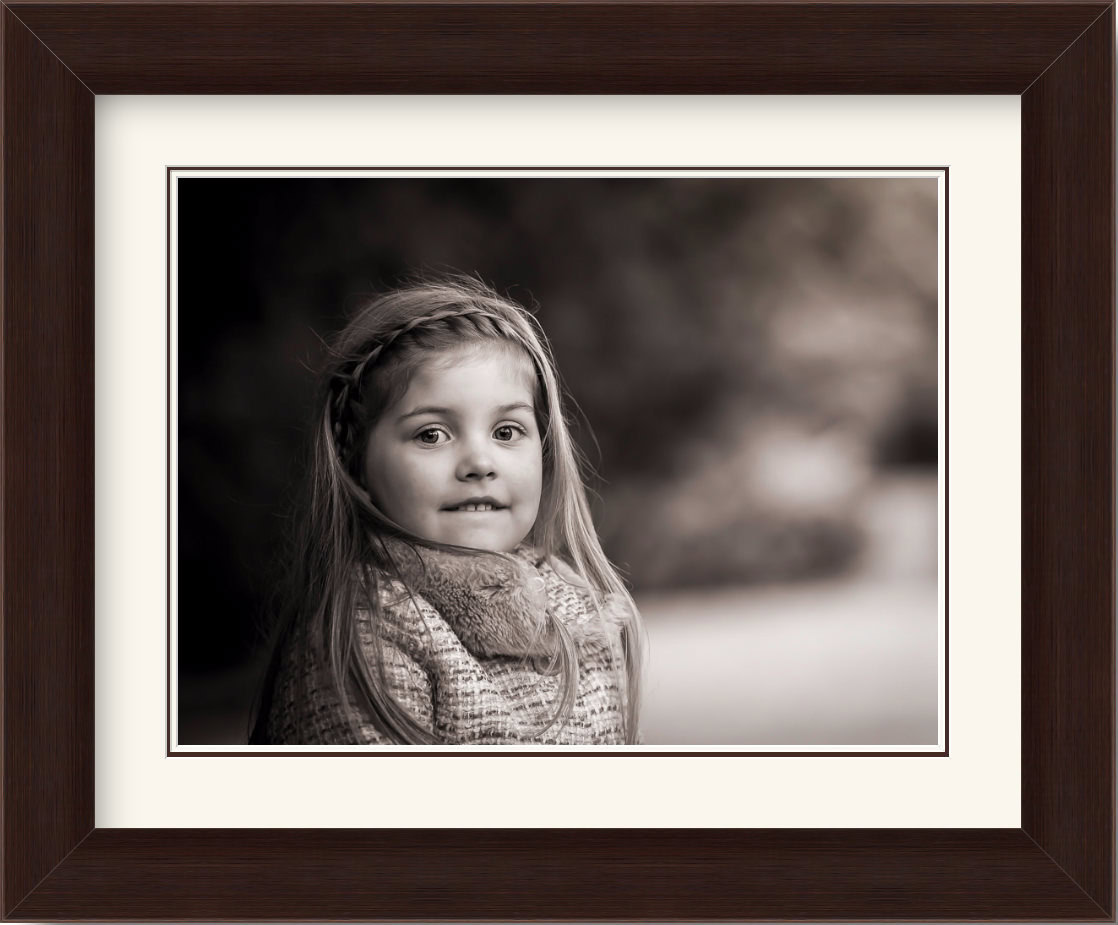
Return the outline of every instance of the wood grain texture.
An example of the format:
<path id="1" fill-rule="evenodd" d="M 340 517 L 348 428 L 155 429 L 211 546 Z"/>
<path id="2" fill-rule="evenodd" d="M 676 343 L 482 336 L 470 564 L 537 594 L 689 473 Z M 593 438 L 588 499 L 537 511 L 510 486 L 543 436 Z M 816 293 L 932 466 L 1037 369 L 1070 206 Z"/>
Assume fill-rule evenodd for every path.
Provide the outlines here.
<path id="1" fill-rule="evenodd" d="M 217 93 L 670 93 L 1020 93 L 1105 8 L 1099 3 L 1049 5 L 1025 3 L 888 4 L 678 3 L 379 3 L 375 4 L 103 3 L 40 4 L 15 2 L 10 7 L 96 93 Z"/>
<path id="2" fill-rule="evenodd" d="M 1023 97 L 1022 379 L 1023 827 L 1107 912 L 1114 912 L 1114 801 L 1115 489 L 1114 90 L 1113 57 L 1115 27 L 1113 6 L 1030 89 Z M 1069 811 L 1074 804 L 1097 807 L 1095 812 Z"/>
<path id="3" fill-rule="evenodd" d="M 3 285 L 0 296 L 0 369 L 2 373 L 2 544 L 3 698 L 2 702 L 4 817 L 3 910 L 7 909 L 36 885 L 93 825 L 93 580 L 94 574 L 93 233 L 93 97 L 48 50 L 5 9 L 0 11 L 2 60 L 2 243 Z"/>
<path id="4" fill-rule="evenodd" d="M 683 4 L 674 2 L 607 4 L 16 3 L 0 9 L 2 94 L 0 376 L 3 399 L 0 497 L 3 651 L 3 849 L 0 910 L 12 920 L 257 921 L 604 920 L 1114 920 L 1114 798 L 1114 350 L 1113 3 Z M 93 92 L 702 92 L 1023 93 L 1023 828 L 1019 830 L 221 831 L 93 830 Z"/>
<path id="5" fill-rule="evenodd" d="M 897 920 L 1009 918 L 1104 920 L 1100 910 L 1019 830 L 729 830 L 701 832 L 678 830 L 612 831 L 608 830 L 244 830 L 235 832 L 166 830 L 98 830 L 15 912 L 15 919 L 37 921 L 49 918 L 114 919 L 306 921 L 328 919 L 367 921 L 520 920 L 692 921 L 862 918 Z"/>

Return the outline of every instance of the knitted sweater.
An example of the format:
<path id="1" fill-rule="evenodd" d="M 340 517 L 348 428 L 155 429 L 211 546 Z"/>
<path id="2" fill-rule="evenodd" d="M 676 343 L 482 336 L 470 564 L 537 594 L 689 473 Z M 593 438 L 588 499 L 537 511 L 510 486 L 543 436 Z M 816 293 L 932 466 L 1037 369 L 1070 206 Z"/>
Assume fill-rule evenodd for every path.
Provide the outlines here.
<path id="1" fill-rule="evenodd" d="M 414 549 L 398 544 L 391 549 L 408 587 L 397 581 L 380 581 L 380 617 L 375 626 L 366 610 L 357 611 L 358 640 L 369 654 L 374 632 L 378 635 L 386 678 L 396 701 L 441 741 L 453 745 L 530 743 L 560 745 L 624 744 L 622 695 L 624 665 L 617 642 L 628 615 L 618 601 L 607 599 L 600 619 L 592 607 L 592 596 L 569 567 L 522 544 L 510 560 Z M 357 723 L 361 735 L 355 739 L 319 647 L 305 630 L 295 631 L 282 652 L 267 719 L 266 740 L 275 744 L 393 744 L 376 729 L 351 690 L 348 713 Z M 570 718 L 536 735 L 559 706 L 561 675 L 545 672 L 557 642 L 545 615 L 550 609 L 575 640 L 579 669 L 577 692 Z"/>

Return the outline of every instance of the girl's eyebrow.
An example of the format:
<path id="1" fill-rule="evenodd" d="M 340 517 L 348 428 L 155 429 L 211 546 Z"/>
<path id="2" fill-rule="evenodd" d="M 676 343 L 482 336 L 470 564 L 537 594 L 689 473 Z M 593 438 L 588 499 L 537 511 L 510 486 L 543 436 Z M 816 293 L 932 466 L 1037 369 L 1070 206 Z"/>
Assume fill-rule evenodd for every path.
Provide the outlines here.
<path id="1" fill-rule="evenodd" d="M 409 418 L 427 414 L 449 416 L 455 416 L 455 411 L 449 408 L 432 406 L 424 406 L 401 415 L 398 420 L 403 421 Z M 534 413 L 533 405 L 523 402 L 514 402 L 497 408 L 497 413 L 504 414 L 516 410 L 521 410 Z"/>

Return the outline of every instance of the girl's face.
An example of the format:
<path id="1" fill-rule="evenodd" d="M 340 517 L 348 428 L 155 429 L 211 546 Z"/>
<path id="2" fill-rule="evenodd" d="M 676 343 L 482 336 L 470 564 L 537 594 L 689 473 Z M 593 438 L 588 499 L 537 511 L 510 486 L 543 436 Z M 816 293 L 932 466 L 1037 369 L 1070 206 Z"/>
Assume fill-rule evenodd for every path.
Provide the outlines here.
<path id="1" fill-rule="evenodd" d="M 534 372 L 528 358 L 495 344 L 471 346 L 435 354 L 415 372 L 406 392 L 397 404 L 386 409 L 369 433 L 365 455 L 365 481 L 372 497 L 386 515 L 420 538 L 466 547 L 509 552 L 527 536 L 536 520 L 542 491 L 542 445 L 534 411 Z"/>

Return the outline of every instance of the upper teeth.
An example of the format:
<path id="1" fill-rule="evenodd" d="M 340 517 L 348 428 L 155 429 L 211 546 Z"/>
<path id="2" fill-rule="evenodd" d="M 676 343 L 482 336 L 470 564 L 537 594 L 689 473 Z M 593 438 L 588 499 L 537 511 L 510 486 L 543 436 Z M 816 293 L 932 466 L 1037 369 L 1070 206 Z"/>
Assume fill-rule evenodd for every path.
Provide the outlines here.
<path id="1" fill-rule="evenodd" d="M 494 510 L 494 505 L 487 503 L 471 503 L 467 504 L 461 505 L 456 510 L 469 511 L 489 511 Z"/>

